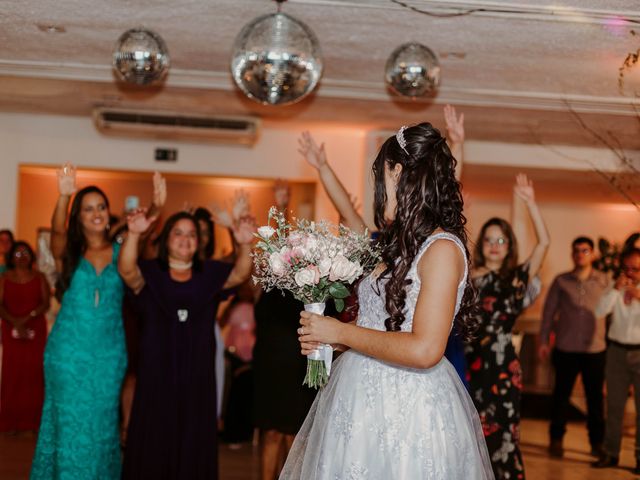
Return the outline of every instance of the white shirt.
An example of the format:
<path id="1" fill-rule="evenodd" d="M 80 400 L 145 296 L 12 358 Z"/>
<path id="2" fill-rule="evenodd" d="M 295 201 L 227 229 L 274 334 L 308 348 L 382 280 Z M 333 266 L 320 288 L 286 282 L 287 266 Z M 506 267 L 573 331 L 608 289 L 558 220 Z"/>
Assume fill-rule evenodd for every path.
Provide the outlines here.
<path id="1" fill-rule="evenodd" d="M 609 339 L 619 343 L 631 345 L 640 345 L 640 301 L 635 299 L 628 305 L 624 303 L 624 292 L 614 289 L 612 285 L 602 296 L 595 310 L 596 316 L 601 317 L 612 313 L 612 322 L 609 329 L 608 336 Z"/>

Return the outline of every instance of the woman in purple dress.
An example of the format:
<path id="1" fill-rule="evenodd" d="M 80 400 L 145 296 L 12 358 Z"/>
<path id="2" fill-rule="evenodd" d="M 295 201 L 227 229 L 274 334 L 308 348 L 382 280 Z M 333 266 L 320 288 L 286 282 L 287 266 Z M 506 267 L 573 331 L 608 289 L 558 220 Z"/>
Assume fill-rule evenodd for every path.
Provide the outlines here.
<path id="1" fill-rule="evenodd" d="M 128 217 L 129 234 L 123 245 L 118 264 L 120 274 L 131 291 L 142 318 L 136 388 L 127 438 L 123 470 L 123 479 L 218 479 L 215 365 L 214 320 L 219 302 L 225 290 L 235 287 L 249 278 L 252 265 L 250 255 L 254 226 L 251 219 L 242 220 L 233 231 L 240 245 L 236 264 L 227 264 L 210 260 L 202 261 L 197 254 L 199 238 L 197 221 L 187 212 L 176 213 L 168 219 L 159 238 L 159 254 L 157 259 L 138 261 L 138 239 L 154 219 L 146 217 L 144 210 L 137 210 Z"/>

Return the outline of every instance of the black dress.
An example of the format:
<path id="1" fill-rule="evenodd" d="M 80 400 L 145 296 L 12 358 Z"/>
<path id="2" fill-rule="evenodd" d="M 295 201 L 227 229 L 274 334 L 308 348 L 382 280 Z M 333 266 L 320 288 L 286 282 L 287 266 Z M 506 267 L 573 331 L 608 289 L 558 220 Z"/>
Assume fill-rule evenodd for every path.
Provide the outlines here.
<path id="1" fill-rule="evenodd" d="M 275 430 L 287 434 L 297 434 L 315 398 L 316 390 L 302 385 L 306 372 L 307 359 L 300 352 L 297 331 L 299 325 L 300 313 L 304 308 L 302 303 L 294 299 L 290 292 L 284 295 L 278 290 L 273 290 L 262 295 L 255 308 L 256 332 L 256 341 L 253 354 L 254 376 L 254 418 L 255 426 L 264 430 Z"/>
<path id="2" fill-rule="evenodd" d="M 496 480 L 524 480 L 525 476 L 522 458 L 519 446 L 520 434 L 520 402 L 522 387 L 522 379 L 520 362 L 512 342 L 512 330 L 516 320 L 523 309 L 523 302 L 529 280 L 528 263 L 514 269 L 504 279 L 492 271 L 473 280 L 478 292 L 481 311 L 481 324 L 475 340 L 465 348 L 469 379 L 469 392 L 479 413 Z"/>
<path id="3" fill-rule="evenodd" d="M 185 282 L 177 282 L 171 279 L 169 272 L 161 268 L 157 260 L 146 260 L 139 263 L 146 285 L 134 299 L 142 319 L 140 332 L 136 390 L 128 432 L 122 478 L 127 479 L 218 479 L 216 386 L 215 379 L 215 357 L 214 320 L 222 294 L 222 287 L 229 275 L 233 265 L 214 261 L 205 261 L 201 271 L 194 271 L 191 279 Z"/>

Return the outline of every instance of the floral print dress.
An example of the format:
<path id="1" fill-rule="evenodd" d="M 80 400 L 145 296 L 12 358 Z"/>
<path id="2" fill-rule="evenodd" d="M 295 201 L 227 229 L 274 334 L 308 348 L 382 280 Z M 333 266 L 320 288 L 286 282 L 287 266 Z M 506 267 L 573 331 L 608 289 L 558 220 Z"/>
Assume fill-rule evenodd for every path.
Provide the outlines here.
<path id="1" fill-rule="evenodd" d="M 480 300 L 481 318 L 480 327 L 473 342 L 465 347 L 468 370 L 469 391 L 479 414 L 496 479 L 525 479 L 524 468 L 519 447 L 520 400 L 522 387 L 521 366 L 512 341 L 512 330 L 516 320 L 523 309 L 523 303 L 529 280 L 528 263 L 516 268 L 504 278 L 493 271 L 473 280 Z"/>

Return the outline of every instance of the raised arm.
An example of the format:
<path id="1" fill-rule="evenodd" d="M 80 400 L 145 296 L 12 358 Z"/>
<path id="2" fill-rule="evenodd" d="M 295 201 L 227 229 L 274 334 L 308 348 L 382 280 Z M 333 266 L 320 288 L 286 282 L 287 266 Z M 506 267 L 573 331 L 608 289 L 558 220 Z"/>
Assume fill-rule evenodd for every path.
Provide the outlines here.
<path id="1" fill-rule="evenodd" d="M 412 332 L 395 332 L 379 331 L 341 322 L 329 317 L 325 317 L 301 311 L 301 327 L 299 331 L 303 354 L 311 353 L 318 343 L 341 344 L 381 360 L 412 368 L 428 369 L 438 363 L 443 356 L 450 331 L 452 319 L 454 315 L 458 285 L 464 273 L 465 263 L 458 247 L 450 240 L 437 240 L 425 253 L 418 263 L 418 272 L 421 284 L 414 315 Z"/>
<path id="2" fill-rule="evenodd" d="M 299 151 L 304 157 L 307 162 L 318 171 L 320 179 L 334 206 L 345 222 L 345 226 L 357 232 L 362 233 L 367 229 L 366 224 L 351 202 L 349 194 L 336 175 L 327 160 L 324 143 L 318 146 L 309 132 L 303 132 L 302 136 L 299 140 Z"/>
<path id="3" fill-rule="evenodd" d="M 238 221 L 232 228 L 233 235 L 238 245 L 234 266 L 223 287 L 225 289 L 232 288 L 241 284 L 248 280 L 250 277 L 253 265 L 252 260 L 250 255 L 255 238 L 254 235 L 256 228 L 255 220 L 251 217 L 247 216 Z"/>
<path id="4" fill-rule="evenodd" d="M 537 240 L 532 252 L 528 259 L 529 267 L 529 276 L 532 277 L 536 275 L 540 269 L 550 243 L 550 239 L 547 228 L 535 200 L 535 194 L 532 182 L 527 177 L 525 174 L 518 174 L 516 178 L 516 183 L 514 187 L 514 194 L 524 201 L 533 224 Z"/>
<path id="5" fill-rule="evenodd" d="M 145 284 L 144 278 L 138 265 L 139 246 L 141 236 L 152 224 L 157 217 L 147 217 L 147 209 L 140 208 L 135 210 L 127 216 L 128 232 L 120 251 L 118 261 L 118 271 L 124 282 L 136 295 L 141 291 Z"/>
<path id="6" fill-rule="evenodd" d="M 456 114 L 455 108 L 450 105 L 446 105 L 444 108 L 444 116 L 447 133 L 447 142 L 452 154 L 457 161 L 455 176 L 458 182 L 461 178 L 463 163 L 465 133 L 464 126 L 464 113 L 461 113 L 459 117 Z"/>
<path id="7" fill-rule="evenodd" d="M 157 170 L 153 175 L 153 196 L 151 205 L 147 213 L 147 216 L 152 217 L 157 217 L 160 213 L 166 202 L 167 194 L 166 180 Z"/>
<path id="8" fill-rule="evenodd" d="M 72 165 L 68 163 L 57 170 L 58 196 L 52 218 L 51 241 L 51 251 L 55 261 L 57 270 L 60 271 L 61 261 L 66 247 L 67 235 L 66 224 L 69 205 L 71 197 L 76 190 L 76 168 Z"/>

